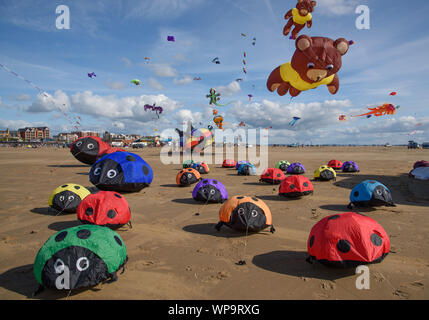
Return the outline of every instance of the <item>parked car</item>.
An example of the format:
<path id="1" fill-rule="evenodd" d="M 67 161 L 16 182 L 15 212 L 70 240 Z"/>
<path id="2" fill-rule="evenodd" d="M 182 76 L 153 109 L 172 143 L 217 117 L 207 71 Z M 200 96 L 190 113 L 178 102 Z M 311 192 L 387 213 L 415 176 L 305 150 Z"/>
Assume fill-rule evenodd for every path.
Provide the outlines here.
<path id="1" fill-rule="evenodd" d="M 425 149 L 429 149 L 429 142 L 423 142 L 422 144 L 422 148 Z"/>
<path id="2" fill-rule="evenodd" d="M 417 142 L 413 141 L 409 141 L 408 144 L 408 149 L 413 149 L 418 148 L 416 149 L 420 148 L 420 146 Z"/>

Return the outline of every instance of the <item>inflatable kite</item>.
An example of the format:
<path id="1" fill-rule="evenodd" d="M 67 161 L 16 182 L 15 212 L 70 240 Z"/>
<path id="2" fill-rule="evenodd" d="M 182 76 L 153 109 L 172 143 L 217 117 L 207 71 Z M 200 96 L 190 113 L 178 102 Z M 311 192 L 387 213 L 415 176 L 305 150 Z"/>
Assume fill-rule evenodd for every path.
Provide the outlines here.
<path id="1" fill-rule="evenodd" d="M 345 121 L 346 120 L 346 116 L 344 115 L 340 115 L 339 117 L 339 121 Z"/>
<path id="2" fill-rule="evenodd" d="M 128 192 L 139 192 L 144 188 L 149 186 L 153 179 L 153 172 L 149 164 L 138 155 L 133 153 L 125 152 L 117 152 L 103 156 L 91 168 L 89 175 L 90 181 L 92 183 L 98 188 L 105 191 Z"/>
<path id="3" fill-rule="evenodd" d="M 336 178 L 336 173 L 334 169 L 328 166 L 324 165 L 323 165 L 314 171 L 314 179 L 317 180 L 324 181 L 335 180 Z"/>
<path id="4" fill-rule="evenodd" d="M 301 163 L 297 162 L 298 163 L 293 163 L 289 165 L 286 172 L 289 174 L 295 174 L 293 175 L 300 174 L 304 174 L 305 172 L 305 168 Z"/>
<path id="5" fill-rule="evenodd" d="M 296 49 L 291 61 L 280 66 L 273 70 L 267 80 L 267 89 L 272 92 L 276 90 L 279 95 L 283 97 L 288 91 L 293 98 L 298 95 L 303 91 L 316 88 L 322 85 L 327 85 L 328 89 L 331 94 L 337 94 L 339 87 L 339 79 L 337 73 L 340 69 L 342 64 L 342 56 L 346 54 L 349 48 L 349 43 L 346 39 L 342 38 L 335 40 L 323 37 L 310 37 L 306 35 L 300 35 L 295 43 Z"/>
<path id="6" fill-rule="evenodd" d="M 228 196 L 227 190 L 224 185 L 217 180 L 213 179 L 204 179 L 197 184 L 193 190 L 192 197 L 197 201 L 207 203 L 222 203 L 227 200 Z"/>
<path id="7" fill-rule="evenodd" d="M 220 64 L 219 58 L 217 57 L 213 59 L 212 62 L 216 64 Z"/>
<path id="8" fill-rule="evenodd" d="M 354 268 L 361 265 L 381 262 L 390 252 L 390 240 L 385 230 L 376 221 L 371 218 L 355 212 L 347 212 L 345 213 L 332 215 L 324 218 L 314 225 L 310 232 L 307 245 L 310 261 L 315 260 L 329 267 Z"/>
<path id="9" fill-rule="evenodd" d="M 352 161 L 347 161 L 342 164 L 341 169 L 344 172 L 359 172 L 359 168 L 356 162 Z"/>
<path id="10" fill-rule="evenodd" d="M 267 168 L 261 175 L 260 182 L 265 182 L 271 184 L 280 184 L 282 180 L 286 179 L 285 178 L 285 176 L 282 170 L 275 168 Z"/>
<path id="11" fill-rule="evenodd" d="M 213 119 L 213 121 L 219 129 L 223 129 L 223 117 L 221 116 L 215 116 Z"/>
<path id="12" fill-rule="evenodd" d="M 335 170 L 340 170 L 342 167 L 342 162 L 338 160 L 333 159 L 328 162 L 328 167 L 330 167 L 334 169 Z"/>
<path id="13" fill-rule="evenodd" d="M 185 161 L 182 166 L 184 169 L 188 168 L 192 168 L 193 164 L 194 166 L 194 161 L 192 160 L 185 160 Z"/>
<path id="14" fill-rule="evenodd" d="M 194 129 L 191 131 L 191 135 L 186 139 L 184 147 L 184 152 L 189 151 L 200 152 L 206 148 L 207 147 L 213 144 L 214 140 L 214 137 L 212 131 L 208 129 L 202 128 L 198 129 Z"/>
<path id="15" fill-rule="evenodd" d="M 196 170 L 192 168 L 188 168 L 180 171 L 178 173 L 176 177 L 176 184 L 179 186 L 189 186 L 195 183 L 201 179 L 200 173 Z"/>
<path id="16" fill-rule="evenodd" d="M 217 103 L 220 99 L 220 93 L 216 93 L 216 90 L 212 88 L 211 88 L 208 95 L 205 97 L 210 99 L 209 104 L 210 105 L 215 104 L 213 105 L 220 106 L 225 106 L 231 103 L 231 102 L 222 105 Z"/>
<path id="17" fill-rule="evenodd" d="M 175 42 L 175 37 L 173 36 L 167 36 L 167 41 L 174 42 Z"/>
<path id="18" fill-rule="evenodd" d="M 239 160 L 241 161 L 237 161 L 235 165 L 235 169 L 238 170 L 239 166 L 242 164 L 248 164 L 250 163 L 246 160 Z"/>
<path id="19" fill-rule="evenodd" d="M 312 24 L 312 16 L 311 11 L 312 13 L 316 5 L 316 1 L 304 0 L 298 0 L 296 7 L 288 11 L 285 15 L 284 19 L 288 21 L 283 30 L 283 33 L 286 37 L 294 26 L 294 29 L 290 38 L 295 39 L 300 31 L 307 25 L 308 28 L 311 28 Z"/>
<path id="20" fill-rule="evenodd" d="M 303 196 L 312 194 L 314 190 L 313 185 L 307 177 L 299 175 L 293 175 L 285 178 L 281 183 L 279 189 L 279 195 L 281 196 L 295 198 Z"/>
<path id="21" fill-rule="evenodd" d="M 395 206 L 393 202 L 390 190 L 384 185 L 377 181 L 373 180 L 365 180 L 357 185 L 353 188 L 350 194 L 350 202 L 349 206 L 350 210 L 353 206 L 360 207 L 365 207 L 388 206 Z"/>
<path id="22" fill-rule="evenodd" d="M 429 167 L 429 162 L 424 160 L 420 160 L 420 161 L 415 162 L 413 166 L 413 170 L 414 169 L 421 167 Z"/>
<path id="23" fill-rule="evenodd" d="M 141 83 L 139 79 L 131 79 L 133 80 L 129 81 L 137 86 L 139 86 Z"/>
<path id="24" fill-rule="evenodd" d="M 429 166 L 420 166 L 415 168 L 409 172 L 409 177 L 420 180 L 429 180 Z"/>
<path id="25" fill-rule="evenodd" d="M 80 185 L 71 183 L 67 183 L 56 188 L 51 194 L 48 202 L 49 206 L 60 212 L 71 213 L 75 213 L 81 201 L 85 199 L 91 193 L 88 189 Z"/>
<path id="26" fill-rule="evenodd" d="M 258 232 L 270 226 L 270 232 L 274 232 L 275 230 L 272 224 L 272 218 L 271 213 L 267 205 L 261 200 L 255 197 L 239 196 L 235 196 L 223 204 L 219 212 L 219 223 L 214 227 L 219 231 L 222 226 L 225 225 L 236 230 L 246 232 Z"/>
<path id="27" fill-rule="evenodd" d="M 72 143 L 71 148 L 70 146 L 70 151 L 75 158 L 81 162 L 87 164 L 91 165 L 95 163 L 99 158 L 108 153 L 112 151 L 110 145 L 105 142 L 100 138 L 95 136 L 87 136 L 78 139 Z"/>
<path id="28" fill-rule="evenodd" d="M 294 126 L 295 125 L 297 121 L 301 119 L 300 117 L 293 117 L 293 120 L 289 122 L 290 127 L 291 126 Z"/>
<path id="29" fill-rule="evenodd" d="M 290 166 L 290 163 L 288 161 L 284 160 L 280 160 L 280 161 L 276 163 L 275 168 L 277 168 L 283 171 L 284 172 L 286 172 L 288 167 Z"/>
<path id="30" fill-rule="evenodd" d="M 163 111 L 163 108 L 159 106 L 156 106 L 155 102 L 153 105 L 151 105 L 145 104 L 144 107 L 145 113 L 148 109 L 149 110 L 155 111 L 158 118 L 159 118 L 159 113 L 160 115 Z"/>
<path id="31" fill-rule="evenodd" d="M 82 225 L 65 229 L 58 232 L 49 238 L 38 252 L 33 265 L 33 271 L 36 279 L 39 284 L 39 288 L 36 293 L 42 292 L 44 288 L 62 290 L 70 290 L 94 286 L 106 280 L 117 281 L 117 271 L 124 266 L 128 259 L 126 246 L 119 234 L 108 228 L 95 225 Z"/>
<path id="32" fill-rule="evenodd" d="M 247 163 L 242 163 L 244 164 L 240 164 L 238 168 L 237 174 L 240 175 L 248 176 L 252 175 L 252 176 L 257 174 L 256 172 L 256 168 L 253 164 Z"/>
<path id="33" fill-rule="evenodd" d="M 87 196 L 80 204 L 77 210 L 77 217 L 83 224 L 91 224 L 108 227 L 114 229 L 118 228 L 128 223 L 131 225 L 130 221 L 131 217 L 131 213 L 129 205 L 126 199 L 118 193 L 109 191 L 100 191 L 100 192 Z"/>
<path id="34" fill-rule="evenodd" d="M 192 166 L 192 168 L 196 170 L 201 174 L 208 174 L 210 170 L 208 166 L 205 162 L 200 162 L 202 163 L 194 163 Z"/>
<path id="35" fill-rule="evenodd" d="M 367 109 L 371 111 L 369 112 L 364 114 L 356 115 L 352 115 L 352 117 L 356 117 L 365 116 L 369 117 L 373 115 L 377 117 L 380 116 L 387 115 L 391 115 L 395 114 L 396 109 L 392 104 L 386 103 L 381 106 L 376 107 L 372 108 L 368 107 Z"/>
<path id="36" fill-rule="evenodd" d="M 254 96 L 250 94 L 248 94 L 249 100 L 249 102 L 251 102 L 251 98 Z"/>
<path id="37" fill-rule="evenodd" d="M 234 168 L 236 164 L 236 162 L 234 160 L 230 159 L 225 159 L 223 162 L 222 167 L 227 168 Z"/>

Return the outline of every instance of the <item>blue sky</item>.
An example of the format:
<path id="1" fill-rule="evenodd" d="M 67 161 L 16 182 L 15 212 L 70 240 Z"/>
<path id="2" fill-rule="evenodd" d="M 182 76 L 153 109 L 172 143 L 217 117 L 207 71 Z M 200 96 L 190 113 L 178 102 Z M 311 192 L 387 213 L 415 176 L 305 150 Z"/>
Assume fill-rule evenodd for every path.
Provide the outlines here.
<path id="1" fill-rule="evenodd" d="M 343 64 L 339 73 L 340 91 L 332 96 L 325 86 L 303 92 L 297 98 L 281 97 L 266 90 L 266 80 L 272 70 L 281 64 L 290 61 L 295 49 L 294 41 L 283 35 L 284 15 L 297 1 L 273 0 L 251 0 L 229 1 L 210 0 L 100 1 L 0 0 L 0 63 L 33 82 L 53 98 L 47 99 L 27 83 L 0 68 L 0 128 L 16 128 L 31 125 L 48 125 L 54 133 L 74 130 L 76 116 L 81 117 L 81 129 L 130 133 L 153 134 L 164 129 L 180 127 L 185 120 L 192 120 L 198 126 L 207 126 L 212 121 L 212 111 L 205 96 L 213 86 L 222 94 L 220 103 L 232 102 L 229 106 L 216 108 L 224 116 L 225 126 L 233 128 L 242 120 L 249 128 L 270 127 L 270 143 L 312 142 L 317 143 L 405 143 L 409 140 L 429 141 L 429 95 L 427 82 L 429 38 L 427 24 L 428 0 L 415 0 L 412 9 L 402 0 L 319 0 L 313 14 L 313 27 L 300 32 L 312 36 L 324 36 L 334 39 L 342 37 L 355 42 L 343 59 Z M 349 115 L 364 113 L 367 107 L 387 102 L 402 106 L 394 116 L 353 118 Z M 70 30 L 59 30 L 55 28 L 56 7 L 62 4 L 70 8 Z M 355 7 L 367 4 L 370 10 L 370 30 L 357 30 Z M 152 112 L 145 112 L 143 106 L 155 102 L 164 108 L 159 120 Z M 294 127 L 287 125 L 294 115 L 302 118 Z M 144 86 L 136 87 L 129 82 L 135 78 L 140 79 Z M 243 51 L 246 51 L 246 75 L 242 71 Z M 344 123 L 337 120 L 340 113 L 349 116 Z M 167 42 L 167 35 L 175 35 L 176 42 Z M 96 72 L 97 78 L 88 79 L 87 72 Z M 221 64 L 211 63 L 214 57 L 219 57 Z M 397 96 L 388 96 L 391 91 L 399 92 Z M 59 106 L 66 111 L 66 116 L 58 110 Z M 193 77 L 201 77 L 201 81 L 193 81 Z M 249 104 L 248 93 L 254 96 Z M 234 82 L 238 78 L 243 78 L 243 82 Z M 148 64 L 144 57 L 152 58 Z M 251 45 L 254 36 L 257 44 Z"/>

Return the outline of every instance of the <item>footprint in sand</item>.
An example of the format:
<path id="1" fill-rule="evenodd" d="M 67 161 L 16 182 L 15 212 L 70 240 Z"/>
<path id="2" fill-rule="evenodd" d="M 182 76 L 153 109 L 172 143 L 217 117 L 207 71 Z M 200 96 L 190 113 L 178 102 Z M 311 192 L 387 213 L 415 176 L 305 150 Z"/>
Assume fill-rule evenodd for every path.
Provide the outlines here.
<path id="1" fill-rule="evenodd" d="M 335 290 L 336 288 L 336 284 L 331 281 L 327 281 L 323 280 L 320 285 L 321 289 L 322 289 L 326 291 L 331 290 Z"/>
<path id="2" fill-rule="evenodd" d="M 395 295 L 403 299 L 408 299 L 410 295 L 408 292 L 401 290 L 396 290 L 392 293 Z"/>

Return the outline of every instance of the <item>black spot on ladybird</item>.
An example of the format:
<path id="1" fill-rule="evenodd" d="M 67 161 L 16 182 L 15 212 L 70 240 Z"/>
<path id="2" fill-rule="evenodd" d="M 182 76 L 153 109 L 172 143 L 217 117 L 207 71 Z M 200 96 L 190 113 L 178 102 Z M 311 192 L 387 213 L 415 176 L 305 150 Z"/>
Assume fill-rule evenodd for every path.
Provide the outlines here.
<path id="1" fill-rule="evenodd" d="M 65 188 L 69 185 L 66 184 L 61 186 L 63 188 Z"/>
<path id="2" fill-rule="evenodd" d="M 121 195 L 115 193 L 114 196 L 118 198 L 122 198 Z"/>
<path id="3" fill-rule="evenodd" d="M 291 190 L 295 189 L 296 186 L 293 184 L 291 184 L 290 187 Z"/>
<path id="4" fill-rule="evenodd" d="M 115 235 L 114 238 L 117 243 L 121 246 L 122 246 L 122 242 L 119 237 Z"/>
<path id="5" fill-rule="evenodd" d="M 351 248 L 351 246 L 349 242 L 346 240 L 342 239 L 337 242 L 337 249 L 342 252 L 345 253 L 349 252 Z"/>
<path id="6" fill-rule="evenodd" d="M 126 158 L 127 161 L 134 162 L 136 161 L 136 158 L 130 155 L 129 154 Z"/>
<path id="7" fill-rule="evenodd" d="M 93 214 L 93 208 L 92 207 L 88 207 L 85 212 L 87 216 L 88 215 L 89 216 Z"/>
<path id="8" fill-rule="evenodd" d="M 304 187 L 308 187 L 308 182 L 304 182 L 303 185 Z"/>
<path id="9" fill-rule="evenodd" d="M 90 230 L 86 229 L 82 229 L 80 230 L 76 233 L 77 237 L 81 239 L 85 239 L 89 238 L 91 234 Z"/>
<path id="10" fill-rule="evenodd" d="M 373 233 L 370 238 L 371 242 L 376 246 L 381 246 L 382 244 L 382 239 L 378 234 L 374 233 Z"/>
<path id="11" fill-rule="evenodd" d="M 62 242 L 60 241 L 64 240 L 67 235 L 67 231 L 62 231 L 64 232 L 60 232 L 55 238 L 56 243 L 57 242 Z"/>
<path id="12" fill-rule="evenodd" d="M 238 196 L 237 199 L 243 199 L 245 197 L 241 196 Z"/>
<path id="13" fill-rule="evenodd" d="M 80 186 L 74 186 L 75 189 L 78 190 L 80 189 Z"/>
<path id="14" fill-rule="evenodd" d="M 357 191 L 355 191 L 353 195 L 356 197 L 360 196 L 359 195 L 359 192 Z"/>
<path id="15" fill-rule="evenodd" d="M 111 219 L 113 219 L 116 215 L 116 211 L 114 210 L 110 210 L 107 212 L 107 216 Z"/>
<path id="16" fill-rule="evenodd" d="M 315 237 L 314 235 L 310 238 L 309 245 L 311 248 L 314 243 Z"/>
<path id="17" fill-rule="evenodd" d="M 339 218 L 341 216 L 337 215 L 332 215 L 334 216 L 331 216 L 327 219 L 330 220 L 334 220 Z"/>
<path id="18" fill-rule="evenodd" d="M 144 174 L 147 175 L 149 174 L 149 169 L 145 166 L 144 165 L 142 169 Z M 183 172 L 182 170 L 181 172 Z"/>

